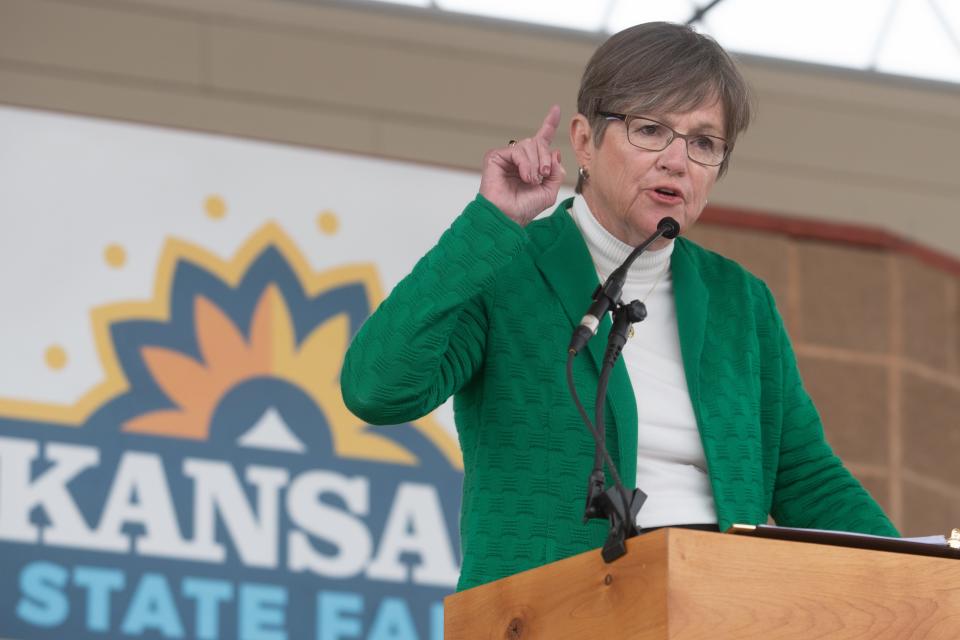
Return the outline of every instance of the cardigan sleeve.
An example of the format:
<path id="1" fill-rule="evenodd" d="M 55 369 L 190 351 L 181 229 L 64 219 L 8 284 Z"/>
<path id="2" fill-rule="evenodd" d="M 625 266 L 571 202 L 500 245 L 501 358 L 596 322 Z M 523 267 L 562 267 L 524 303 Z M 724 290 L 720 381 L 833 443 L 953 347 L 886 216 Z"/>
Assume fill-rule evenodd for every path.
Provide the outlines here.
<path id="1" fill-rule="evenodd" d="M 488 320 L 483 293 L 492 286 L 498 272 L 520 252 L 528 240 L 525 230 L 509 218 L 482 196 L 478 195 L 440 238 L 437 244 L 422 258 L 361 327 L 347 351 L 341 375 L 341 389 L 346 406 L 356 415 L 372 424 L 395 424 L 420 418 L 434 409 L 465 385 L 482 366 Z"/>
<path id="2" fill-rule="evenodd" d="M 772 294 L 766 289 L 768 300 L 779 334 L 782 392 L 781 441 L 771 514 L 779 525 L 786 526 L 848 531 L 898 537 L 898 532 L 875 501 L 833 452 L 825 438 L 820 417 L 802 382 L 790 342 L 773 302 Z"/>

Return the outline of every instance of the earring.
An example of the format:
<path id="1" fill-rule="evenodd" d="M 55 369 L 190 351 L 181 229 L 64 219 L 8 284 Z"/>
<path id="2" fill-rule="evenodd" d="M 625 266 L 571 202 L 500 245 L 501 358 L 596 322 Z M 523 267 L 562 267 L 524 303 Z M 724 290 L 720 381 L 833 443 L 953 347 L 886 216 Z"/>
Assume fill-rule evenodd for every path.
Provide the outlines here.
<path id="1" fill-rule="evenodd" d="M 578 169 L 578 175 L 581 180 L 585 181 L 589 180 L 589 172 L 585 167 L 581 166 Z"/>

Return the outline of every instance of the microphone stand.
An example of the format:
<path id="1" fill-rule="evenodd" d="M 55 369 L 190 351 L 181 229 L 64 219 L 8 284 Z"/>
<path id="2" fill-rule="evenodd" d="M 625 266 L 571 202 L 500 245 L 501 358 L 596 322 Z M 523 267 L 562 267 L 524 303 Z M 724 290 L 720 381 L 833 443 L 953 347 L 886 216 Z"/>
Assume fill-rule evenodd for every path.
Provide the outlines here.
<path id="1" fill-rule="evenodd" d="M 661 237 L 674 238 L 679 232 L 679 225 L 671 218 L 665 218 L 660 221 L 656 232 L 633 251 L 624 262 L 594 291 L 593 302 L 587 314 L 575 330 L 568 348 L 567 369 L 568 387 L 582 419 L 589 429 L 595 444 L 594 466 L 588 480 L 587 495 L 584 522 L 597 518 L 608 519 L 610 529 L 601 554 L 605 562 L 610 563 L 626 553 L 626 539 L 637 535 L 636 518 L 647 496 L 641 489 L 635 489 L 629 495 L 605 445 L 604 406 L 609 377 L 635 322 L 642 321 L 646 316 L 646 308 L 640 300 L 622 305 L 621 293 L 628 269 L 640 254 L 653 242 Z M 579 399 L 573 380 L 573 360 L 594 334 L 601 318 L 612 307 L 613 322 L 598 381 L 595 409 L 595 422 L 591 422 Z M 605 490 L 606 478 L 602 468 L 605 461 L 613 480 L 613 485 Z"/>
<path id="2" fill-rule="evenodd" d="M 593 498 L 594 502 L 592 509 L 588 498 L 587 511 L 597 512 L 596 517 L 608 517 L 610 525 L 610 530 L 602 551 L 603 559 L 608 563 L 626 554 L 625 540 L 638 534 L 635 520 L 648 495 L 638 487 L 628 494 L 619 477 L 615 477 L 614 486 Z M 632 324 L 642 321 L 647 315 L 646 307 L 641 301 L 635 300 L 628 304 L 619 304 L 613 311 L 613 324 L 609 335 L 598 384 L 595 411 L 595 425 L 604 425 L 605 400 L 609 379 L 616 361 L 619 357 L 629 335 L 632 335 Z M 598 429 L 602 436 L 602 440 L 605 447 L 605 433 Z M 612 467 L 610 475 L 614 475 Z"/>

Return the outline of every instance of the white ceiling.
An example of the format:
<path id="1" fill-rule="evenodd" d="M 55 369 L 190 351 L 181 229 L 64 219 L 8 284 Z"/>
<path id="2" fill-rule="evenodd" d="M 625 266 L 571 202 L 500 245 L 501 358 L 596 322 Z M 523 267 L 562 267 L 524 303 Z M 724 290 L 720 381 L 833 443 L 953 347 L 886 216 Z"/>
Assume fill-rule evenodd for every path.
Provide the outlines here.
<path id="1" fill-rule="evenodd" d="M 438 11 L 467 14 L 602 33 L 612 33 L 637 23 L 656 20 L 687 22 L 699 9 L 714 4 L 696 24 L 699 31 L 709 34 L 730 51 L 951 82 L 960 84 L 960 0 L 718 0 L 475 0 L 378 0 L 383 2 L 416 6 Z"/>

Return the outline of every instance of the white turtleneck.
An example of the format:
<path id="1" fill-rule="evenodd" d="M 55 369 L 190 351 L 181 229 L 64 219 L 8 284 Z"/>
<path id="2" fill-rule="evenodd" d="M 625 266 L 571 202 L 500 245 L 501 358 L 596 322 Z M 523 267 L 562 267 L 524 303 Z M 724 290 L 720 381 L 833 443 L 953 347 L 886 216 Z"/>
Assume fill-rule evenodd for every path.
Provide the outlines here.
<path id="1" fill-rule="evenodd" d="M 635 395 L 638 416 L 637 487 L 649 495 L 637 518 L 637 525 L 642 528 L 680 524 L 705 524 L 717 522 L 712 491 L 706 469 L 705 457 L 686 381 L 680 347 L 670 261 L 675 244 L 671 241 L 664 249 L 643 253 L 630 268 L 622 294 L 623 301 L 642 300 L 646 306 L 648 314 L 645 320 L 634 326 L 635 336 L 627 341 L 622 354 Z M 595 219 L 582 195 L 577 195 L 569 211 L 584 238 L 601 282 L 628 256 L 632 248 L 612 235 Z"/>

